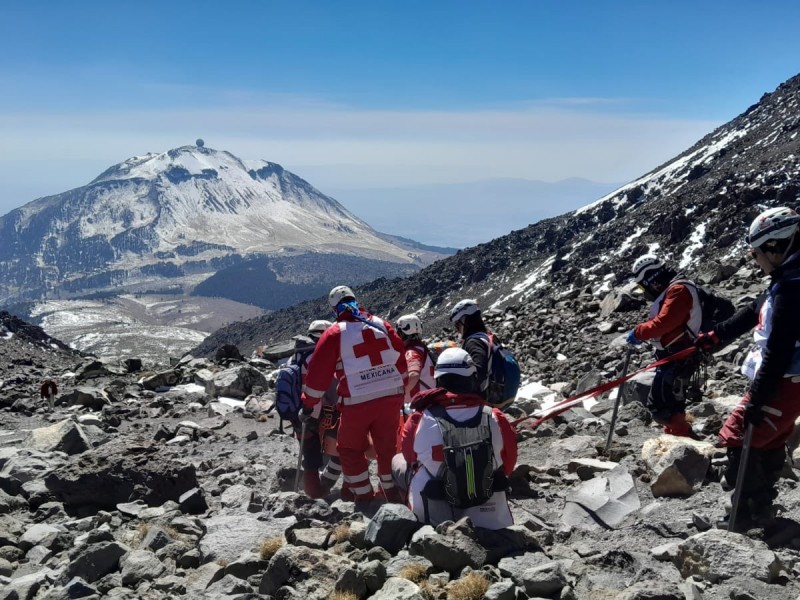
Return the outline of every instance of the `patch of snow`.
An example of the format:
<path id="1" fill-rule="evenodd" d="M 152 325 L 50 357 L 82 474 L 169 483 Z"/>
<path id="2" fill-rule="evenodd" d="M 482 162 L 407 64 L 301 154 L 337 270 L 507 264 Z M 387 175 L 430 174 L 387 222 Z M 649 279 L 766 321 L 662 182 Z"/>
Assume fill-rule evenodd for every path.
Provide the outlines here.
<path id="1" fill-rule="evenodd" d="M 682 269 L 690 265 L 692 261 L 692 256 L 696 250 L 702 247 L 707 225 L 707 220 L 697 225 L 690 237 L 689 244 L 683 251 L 681 260 L 677 266 Z"/>

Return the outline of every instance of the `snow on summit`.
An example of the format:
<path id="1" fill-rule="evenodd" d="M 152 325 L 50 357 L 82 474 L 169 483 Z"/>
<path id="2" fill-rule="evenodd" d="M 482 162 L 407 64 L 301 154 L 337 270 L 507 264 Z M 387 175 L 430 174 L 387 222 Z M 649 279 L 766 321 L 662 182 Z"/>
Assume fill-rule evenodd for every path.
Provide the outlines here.
<path id="1" fill-rule="evenodd" d="M 5 283 L 0 283 L 0 299 L 12 298 L 31 289 L 48 289 L 58 282 L 75 288 L 79 279 L 81 289 L 116 287 L 130 281 L 214 271 L 250 255 L 321 253 L 350 256 L 405 265 L 414 264 L 418 256 L 378 235 L 372 228 L 333 199 L 278 164 L 260 160 L 243 161 L 229 152 L 211 149 L 200 144 L 132 157 L 106 170 L 86 186 L 32 202 L 0 218 L 0 273 Z"/>

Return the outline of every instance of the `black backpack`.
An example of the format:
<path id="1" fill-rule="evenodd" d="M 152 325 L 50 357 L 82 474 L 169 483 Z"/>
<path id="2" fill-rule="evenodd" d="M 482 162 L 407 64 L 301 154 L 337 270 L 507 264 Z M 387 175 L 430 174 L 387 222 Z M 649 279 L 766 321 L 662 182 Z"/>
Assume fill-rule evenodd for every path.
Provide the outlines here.
<path id="1" fill-rule="evenodd" d="M 735 313 L 736 309 L 732 301 L 725 297 L 715 293 L 707 288 L 700 286 L 696 286 L 702 309 L 702 316 L 701 331 L 705 332 L 713 330 L 717 324 L 729 318 Z"/>
<path id="2" fill-rule="evenodd" d="M 707 332 L 713 330 L 716 325 L 732 316 L 736 309 L 732 301 L 725 297 L 714 292 L 708 288 L 699 285 L 689 280 L 680 280 L 675 283 L 682 283 L 694 287 L 697 292 L 700 301 L 702 314 L 700 329 L 701 332 Z"/>
<path id="3" fill-rule="evenodd" d="M 482 505 L 493 496 L 495 475 L 494 460 L 494 452 L 491 433 L 491 407 L 483 406 L 474 417 L 462 422 L 456 421 L 449 416 L 445 408 L 435 405 L 427 409 L 436 420 L 442 435 L 444 448 L 444 459 L 442 467 L 437 477 L 441 480 L 445 498 L 453 507 L 462 509 Z"/>

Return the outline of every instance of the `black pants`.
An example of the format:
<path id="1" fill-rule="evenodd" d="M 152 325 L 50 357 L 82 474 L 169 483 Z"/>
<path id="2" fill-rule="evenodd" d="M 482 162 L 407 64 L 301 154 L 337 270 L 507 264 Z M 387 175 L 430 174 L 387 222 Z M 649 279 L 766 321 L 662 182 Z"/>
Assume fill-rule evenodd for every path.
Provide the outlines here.
<path id="1" fill-rule="evenodd" d="M 319 433 L 319 421 L 315 419 L 310 419 L 306 422 L 305 439 L 302 445 L 302 467 L 306 470 L 318 470 L 322 468 L 323 464 L 323 457 L 322 446 Z M 299 441 L 302 429 L 299 424 L 295 430 Z"/>
<path id="2" fill-rule="evenodd" d="M 742 506 L 748 506 L 755 509 L 769 507 L 778 495 L 777 487 L 786 459 L 785 447 L 767 450 L 751 448 L 746 473 L 741 492 L 741 498 L 746 501 Z M 735 486 L 743 451 L 741 447 L 727 449 L 728 465 L 725 475 L 726 481 L 731 488 Z"/>
<path id="3" fill-rule="evenodd" d="M 667 364 L 656 369 L 654 380 L 647 399 L 646 405 L 656 422 L 663 425 L 669 423 L 674 415 L 685 413 L 687 398 L 699 393 L 692 381 L 693 376 L 697 368 L 697 363 L 694 359 Z M 656 359 L 664 358 L 665 354 L 661 356 L 657 352 Z"/>

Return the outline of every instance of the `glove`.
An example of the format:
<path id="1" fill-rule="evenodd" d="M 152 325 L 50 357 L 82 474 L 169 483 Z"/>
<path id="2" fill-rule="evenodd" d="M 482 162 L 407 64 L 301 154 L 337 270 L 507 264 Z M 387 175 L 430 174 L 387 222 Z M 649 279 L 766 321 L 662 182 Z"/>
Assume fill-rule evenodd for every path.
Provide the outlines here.
<path id="1" fill-rule="evenodd" d="M 639 345 L 643 342 L 640 340 L 635 336 L 634 330 L 631 330 L 626 339 L 627 343 L 631 345 Z"/>
<path id="2" fill-rule="evenodd" d="M 720 339 L 714 331 L 707 332 L 700 332 L 694 343 L 695 347 L 704 352 L 711 352 L 720 345 Z"/>
<path id="3" fill-rule="evenodd" d="M 745 406 L 744 415 L 744 424 L 746 428 L 752 425 L 756 427 L 764 421 L 766 415 L 760 405 L 749 403 Z"/>

